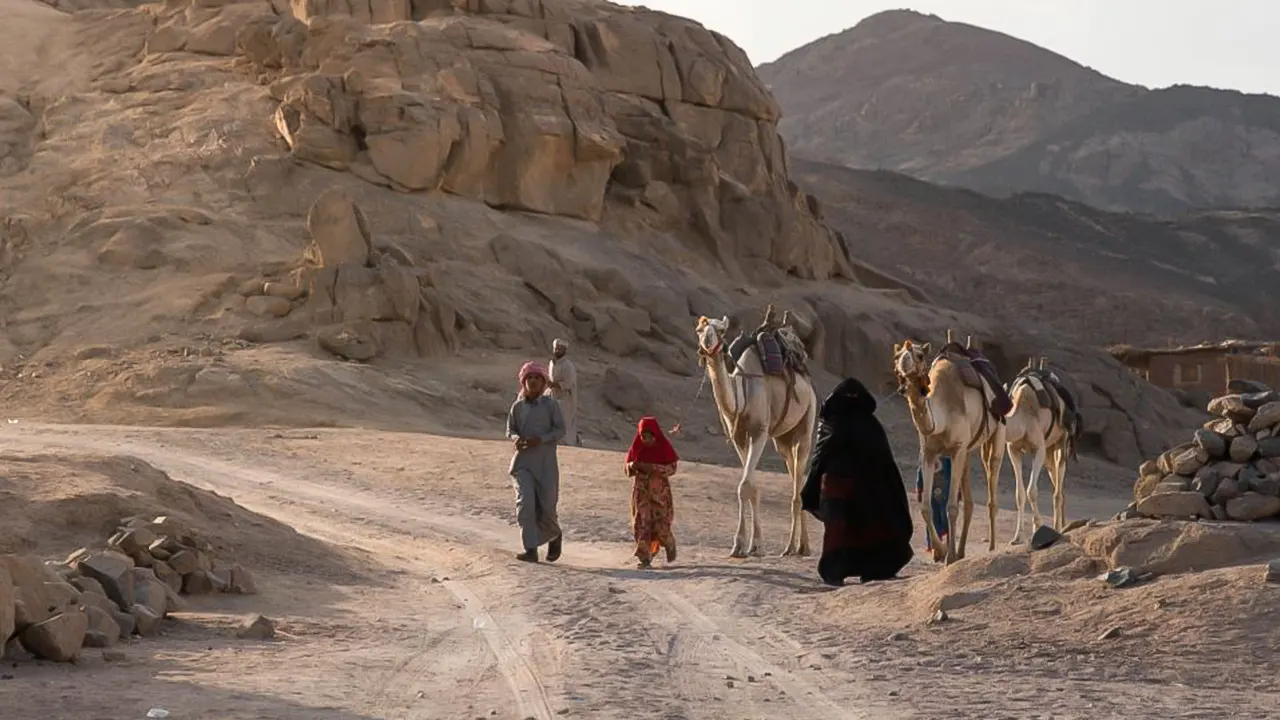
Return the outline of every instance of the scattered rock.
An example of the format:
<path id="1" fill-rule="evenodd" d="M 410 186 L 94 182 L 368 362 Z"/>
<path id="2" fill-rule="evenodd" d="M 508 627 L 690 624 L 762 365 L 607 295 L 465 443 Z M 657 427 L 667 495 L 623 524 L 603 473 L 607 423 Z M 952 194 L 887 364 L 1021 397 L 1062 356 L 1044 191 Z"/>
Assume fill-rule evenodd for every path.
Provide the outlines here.
<path id="1" fill-rule="evenodd" d="M 1227 438 L 1219 433 L 1206 429 L 1196 431 L 1194 439 L 1195 444 L 1206 452 L 1210 458 L 1219 459 L 1226 455 L 1228 446 L 1228 442 Z"/>
<path id="2" fill-rule="evenodd" d="M 1274 401 L 1260 406 L 1256 410 L 1254 415 L 1249 422 L 1247 428 L 1250 433 L 1256 433 L 1260 431 L 1270 429 L 1280 424 L 1280 402 Z"/>
<path id="3" fill-rule="evenodd" d="M 151 637 L 158 634 L 161 624 L 162 616 L 154 612 L 151 608 L 141 605 L 135 605 L 130 609 L 130 613 L 133 617 L 135 621 L 135 631 L 139 636 L 146 637 Z"/>
<path id="4" fill-rule="evenodd" d="M 1031 550 L 1042 550 L 1051 546 L 1062 538 L 1062 535 L 1048 525 L 1041 525 L 1033 534 L 1030 543 Z"/>
<path id="5" fill-rule="evenodd" d="M 1114 588 L 1122 588 L 1134 585 L 1138 583 L 1140 579 L 1136 571 L 1129 567 L 1120 567 L 1109 571 L 1101 577 L 1109 585 Z"/>
<path id="6" fill-rule="evenodd" d="M 1256 381 L 1236 378 L 1229 381 L 1227 386 L 1229 392 L 1238 394 L 1257 393 L 1269 393 L 1271 389 L 1263 383 Z"/>
<path id="7" fill-rule="evenodd" d="M 1082 527 L 1085 527 L 1092 521 L 1087 518 L 1080 518 L 1069 523 L 1065 526 L 1062 532 L 1064 535 Z M 1034 544 L 1034 535 L 1032 541 Z"/>
<path id="8" fill-rule="evenodd" d="M 1098 638 L 1100 640 L 1107 640 L 1117 638 L 1122 634 L 1122 630 L 1120 626 L 1112 626 L 1103 632 Z"/>
<path id="9" fill-rule="evenodd" d="M 939 607 L 933 614 L 930 619 L 928 624 L 933 625 L 942 623 L 948 621 L 950 618 L 947 612 Z"/>
<path id="10" fill-rule="evenodd" d="M 256 315 L 268 317 L 285 317 L 292 311 L 292 303 L 284 297 L 269 295 L 247 297 L 245 304 L 245 309 Z"/>
<path id="11" fill-rule="evenodd" d="M 75 567 L 79 572 L 98 581 L 106 592 L 108 597 L 124 609 L 131 607 L 134 601 L 133 575 L 134 563 L 127 555 L 112 551 L 103 551 L 90 554 L 78 560 Z"/>
<path id="12" fill-rule="evenodd" d="M 1258 441 L 1251 435 L 1244 435 L 1234 438 L 1231 442 L 1229 450 L 1229 457 L 1233 462 L 1242 463 L 1248 462 L 1255 454 L 1258 450 Z"/>
<path id="13" fill-rule="evenodd" d="M 1202 493 L 1191 491 L 1152 494 L 1138 503 L 1137 510 L 1141 515 L 1153 517 L 1173 517 L 1177 518 L 1200 517 L 1208 518 L 1212 516 L 1209 504 Z"/>
<path id="14" fill-rule="evenodd" d="M 275 622 L 259 614 L 255 614 L 245 618 L 236 632 L 237 637 L 244 639 L 266 640 L 275 638 Z"/>
<path id="15" fill-rule="evenodd" d="M 1264 582 L 1271 583 L 1280 584 L 1280 559 L 1274 559 L 1267 564 L 1264 576 Z"/>
<path id="16" fill-rule="evenodd" d="M 84 638 L 88 627 L 88 619 L 84 612 L 76 608 L 65 608 L 59 613 L 48 619 L 27 628 L 20 633 L 19 637 L 23 647 L 35 656 L 39 658 L 56 662 L 69 662 L 75 659 L 83 645 Z"/>
<path id="17" fill-rule="evenodd" d="M 1229 518 L 1239 521 L 1254 521 L 1272 517 L 1280 514 L 1280 497 L 1268 496 L 1253 492 L 1246 492 L 1239 497 L 1229 500 L 1226 504 L 1226 512 Z"/>

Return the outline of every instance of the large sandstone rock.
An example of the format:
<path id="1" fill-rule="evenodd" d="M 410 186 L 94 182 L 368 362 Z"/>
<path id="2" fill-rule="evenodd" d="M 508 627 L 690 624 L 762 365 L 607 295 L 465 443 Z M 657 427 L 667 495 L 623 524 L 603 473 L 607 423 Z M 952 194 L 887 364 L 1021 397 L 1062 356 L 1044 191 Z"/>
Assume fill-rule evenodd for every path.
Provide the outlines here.
<path id="1" fill-rule="evenodd" d="M 238 37 L 239 52 L 259 71 L 280 104 L 275 123 L 295 156 L 401 190 L 441 190 L 501 207 L 594 220 L 602 219 L 610 202 L 681 225 L 692 216 L 703 248 L 733 272 L 760 262 L 807 278 L 854 277 L 846 255 L 832 232 L 820 223 L 812 203 L 788 179 L 785 153 L 776 130 L 779 110 L 743 51 L 726 38 L 684 18 L 603 3 L 550 0 L 532 2 L 372 3 L 357 11 L 347 1 L 315 0 L 292 5 L 293 16 L 251 24 Z M 386 24 L 390 18 L 420 22 Z"/>
<path id="2" fill-rule="evenodd" d="M 321 266 L 335 266 L 347 263 L 363 266 L 368 264 L 373 246 L 367 220 L 358 205 L 341 190 L 331 189 L 321 194 L 315 201 L 307 217 L 307 228 L 313 239 L 315 258 Z"/>
<path id="3" fill-rule="evenodd" d="M 82 647 L 88 626 L 88 619 L 84 612 L 76 608 L 65 608 L 55 616 L 27 628 L 19 636 L 23 646 L 36 657 L 57 662 L 68 662 L 74 659 Z"/>
<path id="4" fill-rule="evenodd" d="M 311 254 L 318 265 L 302 270 L 300 279 L 306 284 L 307 308 L 312 323 L 317 326 L 316 339 L 320 348 L 348 360 L 365 361 L 381 355 L 434 356 L 457 350 L 456 317 L 450 301 L 437 289 L 429 272 L 400 263 L 393 255 L 374 252 L 362 209 L 336 189 L 322 194 L 315 202 L 307 219 L 315 242 Z M 279 302 L 284 314 L 290 304 L 283 297 L 252 298 Z"/>
<path id="5" fill-rule="evenodd" d="M 122 609 L 127 609 L 134 604 L 134 561 L 124 554 L 112 551 L 101 551 L 82 557 L 76 562 L 75 567 L 79 572 L 98 581 L 112 600 Z"/>
<path id="6" fill-rule="evenodd" d="M 1157 493 L 1148 496 L 1138 503 L 1137 510 L 1141 515 L 1153 517 L 1176 517 L 1180 518 L 1195 517 L 1212 518 L 1209 505 L 1204 495 L 1199 492 L 1191 491 Z"/>
<path id="7" fill-rule="evenodd" d="M 1252 492 L 1247 492 L 1226 502 L 1227 515 L 1233 520 L 1244 521 L 1253 521 L 1273 517 L 1280 513 L 1280 498 Z"/>

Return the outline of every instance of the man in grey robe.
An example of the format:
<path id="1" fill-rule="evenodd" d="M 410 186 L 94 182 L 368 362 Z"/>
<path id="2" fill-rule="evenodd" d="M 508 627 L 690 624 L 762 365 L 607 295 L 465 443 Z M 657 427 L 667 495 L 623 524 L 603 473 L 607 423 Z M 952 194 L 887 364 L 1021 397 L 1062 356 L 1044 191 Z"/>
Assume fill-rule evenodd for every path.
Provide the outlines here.
<path id="1" fill-rule="evenodd" d="M 565 425 L 565 442 L 581 447 L 581 439 L 576 426 L 578 403 L 578 383 L 576 365 L 567 355 L 568 345 L 566 341 L 557 338 L 552 343 L 553 357 L 549 367 L 550 381 L 550 394 L 559 402 Z"/>
<path id="2" fill-rule="evenodd" d="M 545 392 L 549 381 L 547 371 L 535 362 L 526 362 L 519 372 L 520 393 L 510 410 L 507 423 L 507 435 L 516 448 L 509 470 L 515 485 L 517 519 L 521 532 L 524 552 L 516 556 L 518 560 L 538 563 L 538 547 L 548 544 L 546 560 L 552 563 L 559 559 L 562 549 L 562 538 L 557 516 L 559 481 L 557 445 L 565 437 L 565 425 L 559 403 Z"/>

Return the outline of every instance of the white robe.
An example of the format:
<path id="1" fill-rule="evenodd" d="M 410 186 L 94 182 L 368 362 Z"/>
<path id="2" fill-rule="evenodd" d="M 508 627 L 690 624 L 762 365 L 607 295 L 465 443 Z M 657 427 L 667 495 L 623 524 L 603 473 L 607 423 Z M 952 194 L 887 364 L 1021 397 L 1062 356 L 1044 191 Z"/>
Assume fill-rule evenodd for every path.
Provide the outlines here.
<path id="1" fill-rule="evenodd" d="M 578 406 L 578 387 L 576 365 L 566 356 L 550 361 L 549 372 L 551 381 L 558 384 L 558 388 L 549 390 L 550 394 L 557 400 L 560 406 L 565 426 L 564 444 L 578 445 L 578 432 L 576 426 L 576 418 Z"/>

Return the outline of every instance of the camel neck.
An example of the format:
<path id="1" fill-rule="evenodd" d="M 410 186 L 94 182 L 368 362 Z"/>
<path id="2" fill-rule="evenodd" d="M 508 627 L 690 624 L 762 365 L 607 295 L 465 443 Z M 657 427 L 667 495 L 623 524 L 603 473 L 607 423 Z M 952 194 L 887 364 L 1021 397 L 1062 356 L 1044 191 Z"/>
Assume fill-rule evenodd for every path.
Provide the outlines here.
<path id="1" fill-rule="evenodd" d="M 728 371 L 723 351 L 707 359 L 706 364 L 706 372 L 711 384 L 713 395 L 720 413 L 726 417 L 734 417 L 737 412 L 737 394 L 733 386 L 733 378 Z"/>
<path id="2" fill-rule="evenodd" d="M 937 430 L 929 404 L 929 396 L 918 383 L 913 382 L 912 386 L 906 394 L 906 399 L 913 422 L 919 432 L 926 436 L 934 434 Z"/>

